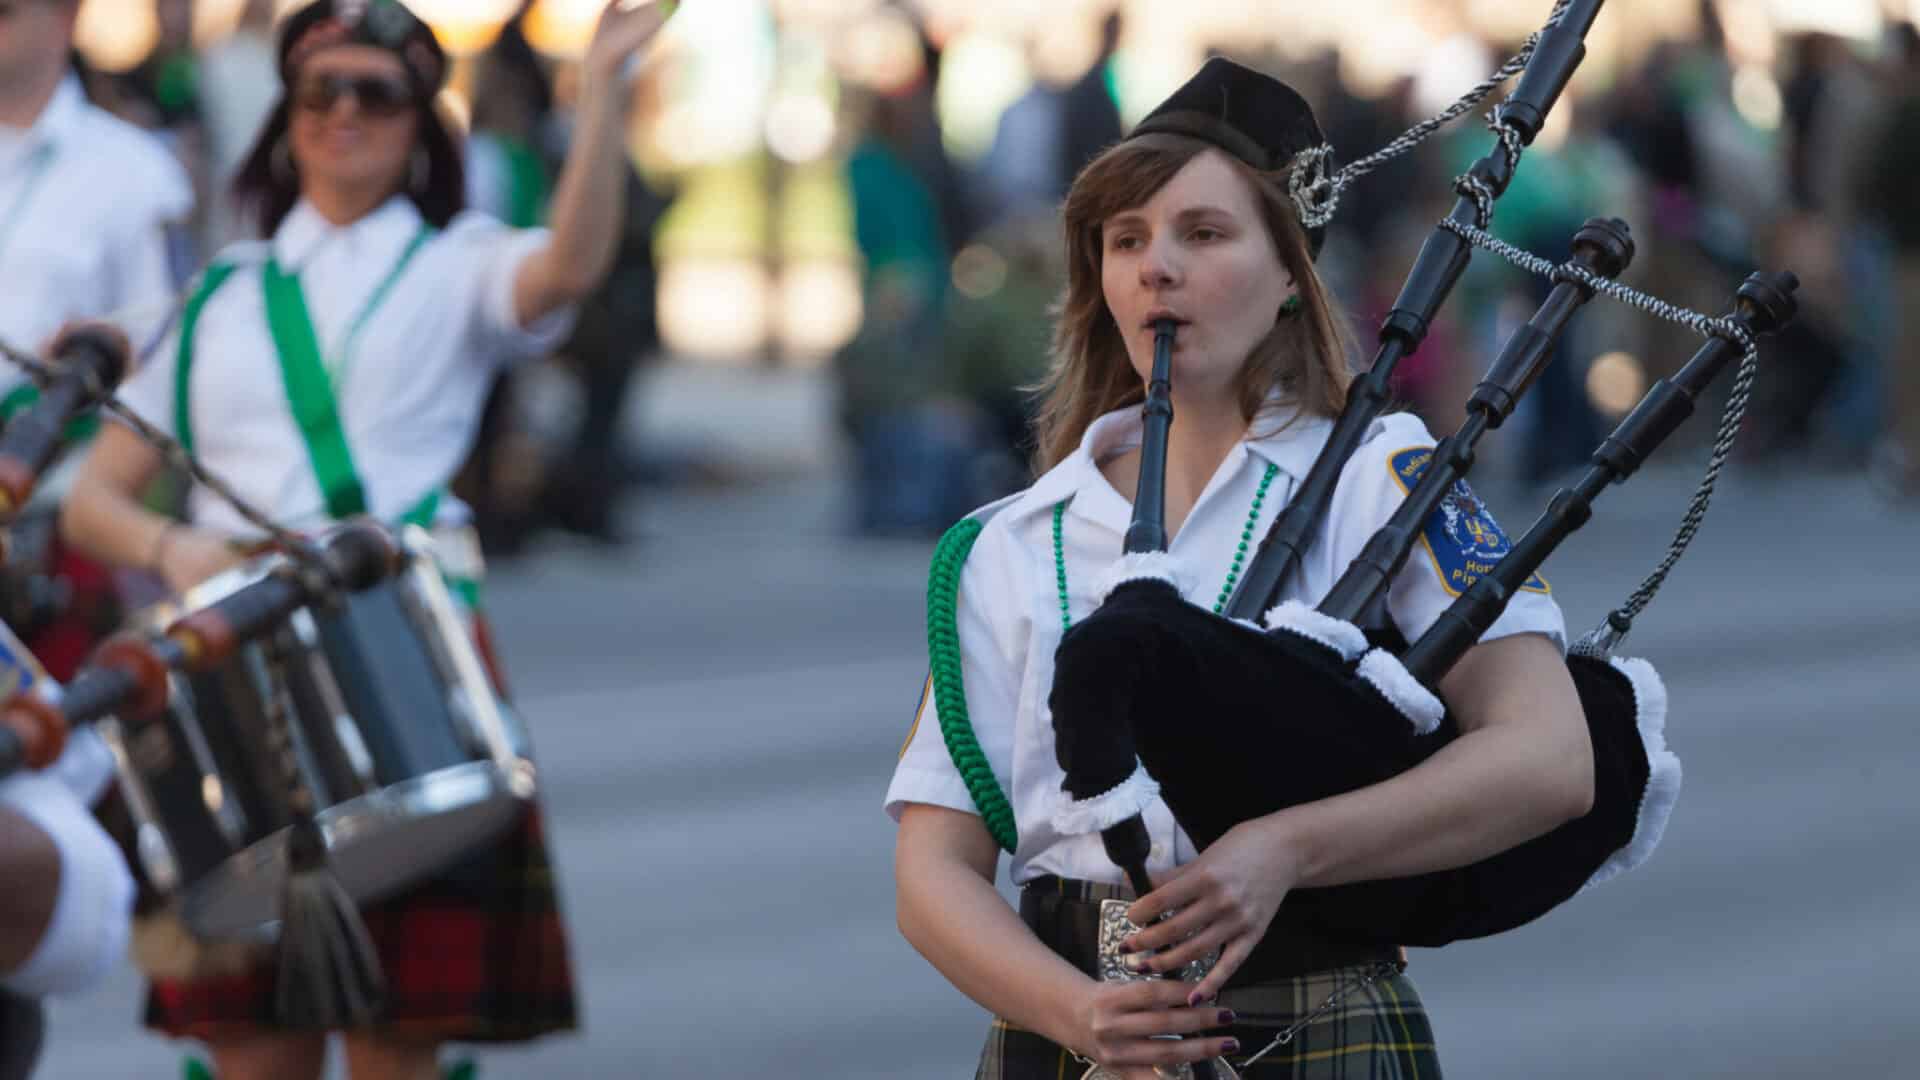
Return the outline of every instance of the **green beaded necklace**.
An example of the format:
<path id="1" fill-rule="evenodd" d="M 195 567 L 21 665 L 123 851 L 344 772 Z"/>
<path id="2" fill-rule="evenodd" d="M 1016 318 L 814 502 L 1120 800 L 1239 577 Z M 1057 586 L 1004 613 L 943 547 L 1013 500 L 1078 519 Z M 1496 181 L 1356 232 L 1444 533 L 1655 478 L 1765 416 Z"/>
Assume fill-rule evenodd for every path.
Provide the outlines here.
<path id="1" fill-rule="evenodd" d="M 1259 484 L 1229 570 L 1213 609 L 1214 614 L 1222 613 L 1239 579 L 1268 490 L 1279 471 L 1278 465 L 1269 463 Z M 1063 629 L 1070 629 L 1072 624 L 1069 607 L 1069 594 L 1063 547 L 1063 519 L 1069 499 L 1055 504 L 1052 519 L 1052 536 L 1057 586 Z"/>

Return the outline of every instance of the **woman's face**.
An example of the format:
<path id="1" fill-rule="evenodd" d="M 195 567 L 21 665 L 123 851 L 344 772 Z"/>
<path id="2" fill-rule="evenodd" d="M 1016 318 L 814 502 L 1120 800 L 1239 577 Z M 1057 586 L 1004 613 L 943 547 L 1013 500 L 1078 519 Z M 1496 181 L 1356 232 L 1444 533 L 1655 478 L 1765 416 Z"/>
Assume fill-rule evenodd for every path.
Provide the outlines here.
<path id="1" fill-rule="evenodd" d="M 1208 149 L 1194 158 L 1142 206 L 1114 215 L 1102 225 L 1102 287 L 1105 301 L 1124 339 L 1132 367 L 1144 381 L 1150 373 L 1154 347 L 1153 321 L 1165 314 L 1178 322 L 1173 359 L 1173 387 L 1183 397 L 1232 393 L 1234 381 L 1251 352 L 1273 328 L 1281 306 L 1296 290 L 1280 260 L 1253 191 L 1220 153 Z"/>
<path id="2" fill-rule="evenodd" d="M 323 183 L 351 190 L 393 192 L 406 187 L 418 123 L 412 89 L 403 63 L 391 53 L 377 48 L 354 45 L 325 49 L 306 61 L 292 83 L 290 135 L 291 151 L 304 185 Z"/>

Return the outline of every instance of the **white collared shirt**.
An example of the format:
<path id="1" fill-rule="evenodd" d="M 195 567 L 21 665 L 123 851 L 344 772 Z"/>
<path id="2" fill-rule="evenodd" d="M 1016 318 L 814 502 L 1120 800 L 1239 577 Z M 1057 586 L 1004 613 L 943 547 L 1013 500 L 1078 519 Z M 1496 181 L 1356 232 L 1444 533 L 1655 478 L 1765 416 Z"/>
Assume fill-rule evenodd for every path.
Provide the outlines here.
<path id="1" fill-rule="evenodd" d="M 413 202 L 398 196 L 347 227 L 331 225 L 307 202 L 297 204 L 268 243 L 236 245 L 216 259 L 239 267 L 206 304 L 195 330 L 188 396 L 195 454 L 247 499 L 285 525 L 311 527 L 325 524 L 325 500 L 289 400 L 266 314 L 263 272 L 270 254 L 288 274 L 298 274 L 326 366 L 335 372 L 335 394 L 348 444 L 372 514 L 395 521 L 452 478 L 470 447 L 492 379 L 504 363 L 540 355 L 558 345 L 573 323 L 571 309 L 521 328 L 514 310 L 513 283 L 523 259 L 547 243 L 545 230 L 515 230 L 476 212 L 463 213 L 420 248 L 348 351 L 343 347 L 363 309 L 423 226 Z M 123 389 L 122 398 L 145 418 L 174 436 L 178 346 L 164 347 Z M 199 525 L 246 537 L 255 531 L 234 510 L 202 488 L 195 488 L 188 509 Z M 440 523 L 464 521 L 468 510 L 449 496 L 441 503 Z"/>
<path id="2" fill-rule="evenodd" d="M 0 337 L 23 350 L 36 351 L 65 323 L 71 319 L 115 317 L 136 335 L 140 327 L 158 325 L 176 292 L 169 251 L 167 227 L 184 222 L 192 210 L 193 192 L 186 171 L 158 140 L 87 102 L 76 78 L 65 78 L 33 126 L 24 130 L 0 127 L 0 282 Z M 0 361 L 0 393 L 25 377 Z"/>
<path id="3" fill-rule="evenodd" d="M 1123 880 L 1097 835 L 1062 836 L 1050 824 L 1063 798 L 1048 698 L 1053 680 L 1053 656 L 1063 633 L 1053 542 L 1053 507 L 1068 499 L 1060 534 L 1070 613 L 1076 623 L 1096 608 L 1098 581 L 1119 556 L 1133 506 L 1102 474 L 1097 463 L 1140 443 L 1140 409 L 1136 406 L 1107 414 L 1090 427 L 1078 450 L 1025 491 L 998 505 L 976 541 L 961 575 L 957 620 L 967 709 L 976 737 L 1013 808 L 1019 837 L 1009 870 L 1016 885 L 1046 874 L 1109 883 Z M 1186 599 L 1211 609 L 1218 598 L 1268 464 L 1278 467 L 1253 530 L 1256 543 L 1305 478 L 1332 428 L 1330 420 L 1302 417 L 1275 433 L 1242 441 L 1228 453 L 1169 546 Z M 1400 413 L 1380 418 L 1345 468 L 1324 522 L 1282 597 L 1316 605 L 1405 497 L 1391 464 L 1408 449 L 1435 445 L 1419 418 Z M 945 746 L 930 680 L 886 796 L 886 811 L 897 820 L 906 803 L 921 803 L 978 812 Z M 1389 613 L 1406 639 L 1415 640 L 1454 599 L 1430 550 L 1417 547 L 1396 579 L 1388 598 Z M 1526 632 L 1544 633 L 1565 649 L 1564 620 L 1551 596 L 1523 590 L 1482 640 Z M 1158 872 L 1189 861 L 1198 853 L 1163 802 L 1156 799 L 1144 817 L 1152 839 L 1148 870 Z M 1261 419 L 1254 431 L 1269 432 L 1277 425 Z"/>

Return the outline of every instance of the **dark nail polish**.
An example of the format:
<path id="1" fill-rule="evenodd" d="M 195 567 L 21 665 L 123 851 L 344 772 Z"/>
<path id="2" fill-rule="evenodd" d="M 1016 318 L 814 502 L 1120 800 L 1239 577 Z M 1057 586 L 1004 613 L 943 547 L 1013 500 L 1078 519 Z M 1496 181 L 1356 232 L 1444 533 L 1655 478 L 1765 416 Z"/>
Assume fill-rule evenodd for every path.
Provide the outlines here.
<path id="1" fill-rule="evenodd" d="M 1223 1026 L 1233 1024 L 1236 1019 L 1236 1015 L 1231 1009 L 1221 1009 L 1218 1014 L 1217 1023 Z"/>
<path id="2" fill-rule="evenodd" d="M 1129 941 L 1122 941 L 1117 948 L 1118 955 L 1128 955 L 1135 951 L 1133 944 Z"/>
<path id="3" fill-rule="evenodd" d="M 1227 1039 L 1223 1047 L 1223 1054 L 1234 1054 L 1238 1053 L 1240 1049 L 1240 1045 L 1237 1039 Z"/>

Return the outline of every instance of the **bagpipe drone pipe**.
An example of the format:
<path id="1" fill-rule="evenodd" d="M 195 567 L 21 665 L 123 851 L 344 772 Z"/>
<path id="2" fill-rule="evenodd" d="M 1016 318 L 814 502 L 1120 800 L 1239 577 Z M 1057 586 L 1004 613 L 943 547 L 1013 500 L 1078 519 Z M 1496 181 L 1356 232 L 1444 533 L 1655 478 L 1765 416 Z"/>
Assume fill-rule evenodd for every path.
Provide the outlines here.
<path id="1" fill-rule="evenodd" d="M 229 661 L 236 649 L 277 629 L 298 609 L 322 603 L 328 596 L 365 591 L 394 577 L 406 563 L 406 554 L 388 530 L 372 521 L 354 521 L 329 533 L 317 548 L 317 557 L 288 561 L 276 571 L 180 619 L 159 634 L 122 633 L 106 641 L 64 689 L 45 685 L 17 686 L 0 705 L 0 779 L 21 768 L 45 769 L 59 758 L 69 731 L 114 716 L 132 722 L 150 722 L 162 715 L 171 694 L 171 675 L 207 672 Z"/>
<path id="2" fill-rule="evenodd" d="M 123 339 L 98 328 L 83 328 L 62 336 L 54 363 L 36 366 L 35 381 L 21 385 L 8 395 L 9 413 L 0 432 L 0 616 L 10 632 L 43 653 L 42 659 L 57 671 L 70 671 L 92 639 L 111 631 L 121 614 L 115 593 L 103 570 L 76 559 L 59 536 L 60 482 L 48 480 L 57 459 L 73 448 L 100 400 L 118 384 L 131 364 Z"/>

